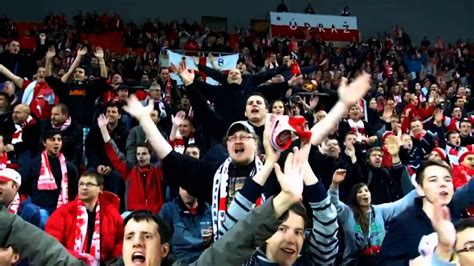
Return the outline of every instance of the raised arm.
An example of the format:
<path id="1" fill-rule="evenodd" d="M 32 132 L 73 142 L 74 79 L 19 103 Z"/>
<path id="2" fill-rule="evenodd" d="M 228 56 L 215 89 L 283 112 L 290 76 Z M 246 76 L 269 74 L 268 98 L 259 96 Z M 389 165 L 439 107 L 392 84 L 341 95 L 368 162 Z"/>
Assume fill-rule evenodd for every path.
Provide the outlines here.
<path id="1" fill-rule="evenodd" d="M 98 124 L 102 137 L 104 141 L 104 146 L 107 156 L 110 160 L 113 166 L 120 174 L 125 181 L 128 179 L 129 173 L 133 166 L 133 164 L 127 162 L 125 156 L 119 152 L 119 149 L 111 138 L 107 128 L 107 123 L 108 123 L 107 119 L 104 114 L 101 114 L 97 120 Z"/>
<path id="2" fill-rule="evenodd" d="M 21 89 L 22 87 L 23 89 L 23 82 L 24 80 L 20 77 L 17 76 L 13 73 L 7 68 L 1 64 L 0 65 L 0 74 L 2 74 L 10 80 L 13 81 L 16 86 Z"/>
<path id="3" fill-rule="evenodd" d="M 139 100 L 132 94 L 127 101 L 127 105 L 123 107 L 131 116 L 138 120 L 140 125 L 144 131 L 147 137 L 155 152 L 159 159 L 163 159 L 173 150 L 171 146 L 161 134 L 151 118 L 150 114 L 153 109 L 153 103 L 151 102 L 145 107 L 141 104 Z"/>
<path id="4" fill-rule="evenodd" d="M 52 61 L 56 54 L 55 49 L 54 47 L 50 47 L 47 52 L 45 58 L 45 76 L 47 77 L 52 76 L 53 72 L 52 65 Z"/>
<path id="5" fill-rule="evenodd" d="M 332 182 L 330 186 L 329 193 L 331 202 L 336 208 L 338 215 L 339 220 L 343 221 L 347 219 L 349 215 L 350 210 L 348 206 L 339 200 L 339 184 L 344 181 L 346 174 L 346 170 L 342 169 L 337 169 L 334 173 L 332 178 Z"/>
<path id="6" fill-rule="evenodd" d="M 174 146 L 173 143 L 177 136 L 177 132 L 180 124 L 182 123 L 185 116 L 186 115 L 184 111 L 178 111 L 174 117 L 172 114 L 172 126 L 169 138 L 170 143 Z"/>
<path id="7" fill-rule="evenodd" d="M 183 82 L 186 88 L 192 86 L 196 87 L 202 93 L 204 97 L 211 101 L 215 101 L 215 96 L 217 92 L 217 90 L 221 89 L 220 86 L 215 86 L 205 83 L 206 82 L 194 81 L 195 76 L 194 71 L 194 70 L 188 68 L 185 61 L 184 60 L 180 62 L 179 67 L 176 67 L 176 66 L 172 64 L 172 68 L 177 71 Z"/>
<path id="8" fill-rule="evenodd" d="M 76 57 L 67 72 L 61 77 L 61 81 L 62 83 L 66 83 L 69 79 L 70 75 L 74 72 L 77 67 L 79 67 L 82 57 L 86 54 L 88 50 L 87 47 L 83 47 L 83 48 L 77 50 Z"/>
<path id="9" fill-rule="evenodd" d="M 100 76 L 105 79 L 108 78 L 108 74 L 106 64 L 104 58 L 104 53 L 102 48 L 101 47 L 97 47 L 94 53 L 94 54 L 97 58 L 99 62 L 100 70 Z"/>
<path id="10" fill-rule="evenodd" d="M 347 79 L 343 78 L 339 87 L 339 100 L 331 110 L 325 118 L 311 128 L 312 135 L 311 144 L 314 145 L 319 145 L 321 142 L 339 122 L 340 119 L 346 114 L 349 107 L 354 104 L 358 102 L 367 92 L 370 88 L 370 74 L 364 73 L 349 84 L 347 84 Z"/>
<path id="11" fill-rule="evenodd" d="M 222 83 L 226 81 L 227 76 L 218 69 L 217 67 L 217 70 L 214 66 L 215 62 L 213 62 L 209 55 L 209 58 L 211 62 L 212 65 L 213 63 L 213 68 L 208 67 L 205 65 L 199 63 L 199 58 L 195 57 L 194 58 L 194 62 L 198 68 L 198 70 L 203 72 L 209 77 L 215 80 L 220 83 Z"/>
<path id="12" fill-rule="evenodd" d="M 339 248 L 337 234 L 339 227 L 337 221 L 337 211 L 335 207 L 331 202 L 325 189 L 323 184 L 318 179 L 312 170 L 308 162 L 306 161 L 303 167 L 303 176 L 305 185 L 303 195 L 303 200 L 307 202 L 311 208 L 312 225 L 313 225 L 308 241 L 309 242 L 307 255 L 309 260 L 317 265 L 329 265 L 333 264 Z"/>

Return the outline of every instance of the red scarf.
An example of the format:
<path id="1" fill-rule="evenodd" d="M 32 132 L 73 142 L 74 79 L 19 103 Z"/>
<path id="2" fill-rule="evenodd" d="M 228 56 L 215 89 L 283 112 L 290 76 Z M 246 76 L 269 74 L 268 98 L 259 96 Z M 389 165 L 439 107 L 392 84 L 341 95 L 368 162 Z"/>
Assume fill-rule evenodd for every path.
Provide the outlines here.
<path id="1" fill-rule="evenodd" d="M 358 120 L 357 122 L 351 119 L 348 119 L 347 121 L 350 127 L 352 132 L 355 133 L 359 133 L 363 135 L 365 134 L 365 126 L 362 120 Z"/>
<path id="2" fill-rule="evenodd" d="M 38 181 L 38 190 L 54 190 L 58 189 L 55 179 L 50 166 L 48 156 L 45 149 L 41 154 L 41 162 L 40 175 Z M 68 183 L 67 166 L 66 161 L 64 155 L 60 152 L 59 157 L 62 175 L 60 193 L 58 198 L 58 202 L 57 206 L 58 208 L 63 205 L 68 203 Z"/>
<path id="3" fill-rule="evenodd" d="M 184 154 L 186 143 L 186 141 L 180 136 L 176 136 L 175 140 L 171 141 L 170 142 L 170 143 L 173 148 L 173 150 L 177 152 L 177 153 Z M 187 145 L 196 143 L 195 142 L 195 140 L 193 134 L 194 133 L 190 133 L 188 140 Z"/>
<path id="4" fill-rule="evenodd" d="M 36 124 L 36 120 L 31 116 L 28 116 L 27 120 L 24 122 L 20 124 L 15 124 L 16 131 L 12 134 L 12 137 L 11 144 L 15 144 L 23 142 L 22 137 L 22 132 L 25 127 L 30 126 Z"/>
<path id="5" fill-rule="evenodd" d="M 0 153 L 0 169 L 5 169 L 7 167 L 8 161 L 8 156 L 6 152 L 2 152 L 4 153 Z"/>
<path id="6" fill-rule="evenodd" d="M 88 265 L 94 265 L 92 266 L 100 265 L 100 205 L 98 200 L 97 202 L 95 217 L 94 230 L 92 237 L 91 245 L 89 254 L 85 253 L 87 249 L 88 237 L 88 213 L 86 208 L 83 202 L 77 199 L 77 212 L 75 232 L 74 251 L 77 254 L 83 259 L 86 259 Z"/>

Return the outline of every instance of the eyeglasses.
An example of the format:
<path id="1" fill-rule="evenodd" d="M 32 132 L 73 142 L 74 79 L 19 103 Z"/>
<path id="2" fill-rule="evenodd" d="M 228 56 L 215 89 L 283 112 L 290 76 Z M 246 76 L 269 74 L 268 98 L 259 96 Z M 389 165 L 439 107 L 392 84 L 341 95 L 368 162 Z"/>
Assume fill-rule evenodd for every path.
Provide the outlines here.
<path id="1" fill-rule="evenodd" d="M 87 188 L 98 186 L 100 185 L 90 182 L 85 183 L 81 182 L 77 185 L 80 187 L 85 186 Z"/>
<path id="2" fill-rule="evenodd" d="M 464 246 L 465 247 L 461 249 L 456 251 L 456 253 L 474 252 L 474 244 L 467 244 Z"/>
<path id="3" fill-rule="evenodd" d="M 250 135 L 237 135 L 239 136 L 234 135 L 229 137 L 228 136 L 227 141 L 232 142 L 234 142 L 238 140 L 239 141 L 247 141 L 251 139 L 255 139 L 256 138 Z"/>

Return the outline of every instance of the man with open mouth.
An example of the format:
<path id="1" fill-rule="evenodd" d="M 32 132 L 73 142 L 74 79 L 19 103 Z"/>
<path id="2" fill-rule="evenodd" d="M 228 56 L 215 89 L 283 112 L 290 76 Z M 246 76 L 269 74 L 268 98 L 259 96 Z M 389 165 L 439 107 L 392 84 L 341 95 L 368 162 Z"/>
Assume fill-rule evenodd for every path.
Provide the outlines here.
<path id="1" fill-rule="evenodd" d="M 474 179 L 472 179 L 466 184 L 455 192 L 453 184 L 452 171 L 451 167 L 444 161 L 432 161 L 428 160 L 417 170 L 416 179 L 417 184 L 416 189 L 421 198 L 416 198 L 413 206 L 407 209 L 398 216 L 390 226 L 382 245 L 380 256 L 380 265 L 407 265 L 409 261 L 418 257 L 419 253 L 418 249 L 421 238 L 434 232 L 432 223 L 435 208 L 439 205 L 448 207 L 451 215 L 451 221 L 456 222 L 460 217 L 460 213 L 469 207 L 474 206 Z"/>
<path id="2" fill-rule="evenodd" d="M 43 228 L 52 212 L 57 208 L 68 203 L 70 199 L 75 199 L 77 192 L 77 187 L 78 171 L 74 164 L 66 160 L 62 152 L 62 137 L 60 129 L 51 129 L 43 135 L 43 140 L 44 150 L 35 158 L 29 161 L 21 167 L 20 172 L 22 179 L 22 185 L 20 188 L 20 193 L 30 196 L 23 204 L 24 208 L 28 208 L 32 211 L 39 211 L 41 215 L 40 227 Z"/>

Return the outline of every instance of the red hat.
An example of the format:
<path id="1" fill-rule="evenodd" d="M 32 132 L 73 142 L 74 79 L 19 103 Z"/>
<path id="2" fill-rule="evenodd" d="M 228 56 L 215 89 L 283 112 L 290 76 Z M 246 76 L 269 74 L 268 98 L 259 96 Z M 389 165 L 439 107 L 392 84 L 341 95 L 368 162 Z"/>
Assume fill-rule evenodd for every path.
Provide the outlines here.
<path id="1" fill-rule="evenodd" d="M 442 160 L 446 160 L 446 154 L 444 150 L 439 147 L 434 148 L 432 151 L 438 153 L 438 154 L 441 158 Z"/>
<path id="2" fill-rule="evenodd" d="M 385 131 L 382 136 L 382 143 L 385 143 L 385 140 L 390 136 L 395 136 L 395 134 L 391 131 Z"/>
<path id="3" fill-rule="evenodd" d="M 462 163 L 467 156 L 470 155 L 474 155 L 474 146 L 473 144 L 466 146 L 467 150 L 468 151 L 466 151 L 459 156 L 459 163 Z"/>

